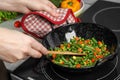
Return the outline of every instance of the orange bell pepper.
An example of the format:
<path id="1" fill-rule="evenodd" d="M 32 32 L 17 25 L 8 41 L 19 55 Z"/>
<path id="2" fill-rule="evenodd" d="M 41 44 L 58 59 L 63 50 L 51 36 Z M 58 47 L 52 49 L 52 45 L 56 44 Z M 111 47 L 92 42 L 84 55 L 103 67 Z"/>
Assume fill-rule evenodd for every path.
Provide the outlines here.
<path id="1" fill-rule="evenodd" d="M 67 8 L 72 9 L 73 12 L 75 12 L 81 8 L 81 4 L 79 3 L 82 3 L 77 0 L 63 0 L 61 3 L 61 8 Z"/>

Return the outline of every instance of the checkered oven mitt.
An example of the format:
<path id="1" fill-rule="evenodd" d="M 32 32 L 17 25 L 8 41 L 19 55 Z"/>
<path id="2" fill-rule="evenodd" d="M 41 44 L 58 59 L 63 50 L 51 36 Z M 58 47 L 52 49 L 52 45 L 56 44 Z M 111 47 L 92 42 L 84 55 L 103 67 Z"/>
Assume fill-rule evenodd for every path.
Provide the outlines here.
<path id="1" fill-rule="evenodd" d="M 57 28 L 62 25 L 67 24 L 78 22 L 80 22 L 79 18 L 76 18 L 73 13 L 71 9 L 67 9 L 59 8 L 57 9 L 57 13 L 59 13 L 59 16 L 57 17 L 53 16 L 47 12 L 43 11 L 35 12 L 31 12 L 27 14 L 25 14 L 22 18 L 21 22 L 20 23 L 22 28 L 25 32 L 30 34 L 36 37 L 42 38 L 51 31 L 53 31 L 51 30 Z"/>

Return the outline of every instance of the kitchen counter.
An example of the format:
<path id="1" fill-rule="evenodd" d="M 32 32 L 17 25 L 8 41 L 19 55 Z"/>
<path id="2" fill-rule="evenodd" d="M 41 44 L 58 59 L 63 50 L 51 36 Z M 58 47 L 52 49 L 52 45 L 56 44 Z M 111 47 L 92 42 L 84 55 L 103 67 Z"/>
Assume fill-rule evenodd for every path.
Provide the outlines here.
<path id="1" fill-rule="evenodd" d="M 13 24 L 15 24 L 13 23 L 17 20 L 20 20 L 21 18 L 21 16 L 17 17 L 16 19 L 4 22 L 0 24 L 1 27 L 5 27 L 10 29 L 19 30 L 17 31 L 22 31 L 22 29 L 16 29 Z M 4 62 L 7 69 L 11 71 L 12 71 L 17 68 L 20 64 L 21 64 L 26 60 L 21 60 L 15 63 L 10 63 Z M 92 3 L 93 4 L 98 0 L 83 0 L 85 4 L 82 12 L 86 11 L 91 5 L 92 7 Z M 110 1 L 120 3 L 120 0 L 107 0 L 105 1 Z"/>

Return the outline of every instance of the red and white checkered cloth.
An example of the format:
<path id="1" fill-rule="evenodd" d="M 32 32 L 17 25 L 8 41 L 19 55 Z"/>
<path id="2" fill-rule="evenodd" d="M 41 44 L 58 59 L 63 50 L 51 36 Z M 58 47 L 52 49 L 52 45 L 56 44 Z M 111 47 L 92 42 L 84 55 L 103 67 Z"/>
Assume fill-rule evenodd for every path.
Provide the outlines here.
<path id="1" fill-rule="evenodd" d="M 21 19 L 21 24 L 22 28 L 25 32 L 29 33 L 36 37 L 42 38 L 43 37 L 51 31 L 52 31 L 52 27 L 54 29 L 60 26 L 68 23 L 72 23 L 79 22 L 79 19 L 75 17 L 71 9 L 68 9 L 58 8 L 57 11 L 60 15 L 57 17 L 53 16 L 47 12 L 43 11 L 35 12 L 31 12 L 23 16 L 22 21 Z"/>

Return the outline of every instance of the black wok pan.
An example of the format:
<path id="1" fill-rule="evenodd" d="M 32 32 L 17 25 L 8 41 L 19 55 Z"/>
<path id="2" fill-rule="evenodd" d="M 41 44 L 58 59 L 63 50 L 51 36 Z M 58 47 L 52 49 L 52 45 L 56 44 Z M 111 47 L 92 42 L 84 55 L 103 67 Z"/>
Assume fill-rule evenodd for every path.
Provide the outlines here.
<path id="1" fill-rule="evenodd" d="M 102 41 L 103 40 L 107 46 L 107 48 L 110 52 L 111 54 L 108 56 L 104 58 L 100 61 L 97 61 L 95 65 L 96 66 L 81 68 L 74 68 L 64 67 L 56 64 L 51 61 L 49 57 L 45 57 L 51 62 L 51 64 L 54 66 L 62 70 L 68 71 L 71 72 L 81 72 L 90 70 L 94 68 L 96 68 L 106 62 L 113 59 L 116 55 L 118 51 L 118 40 L 116 36 L 111 30 L 106 27 L 102 25 L 91 23 L 77 23 L 73 24 L 70 24 L 62 26 L 58 27 L 60 28 L 54 29 L 53 30 L 53 31 L 46 35 L 42 42 L 42 43 L 47 49 L 54 48 L 57 46 L 59 46 L 62 42 L 67 40 L 65 36 L 66 33 L 69 32 L 70 32 L 74 30 L 76 34 L 76 36 L 85 38 L 86 39 L 94 37 L 96 39 L 100 41 Z"/>

